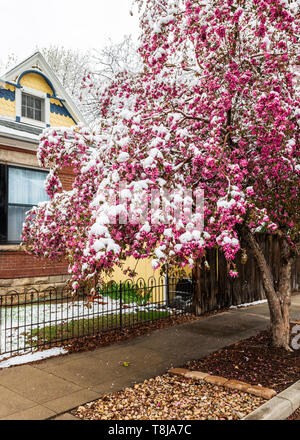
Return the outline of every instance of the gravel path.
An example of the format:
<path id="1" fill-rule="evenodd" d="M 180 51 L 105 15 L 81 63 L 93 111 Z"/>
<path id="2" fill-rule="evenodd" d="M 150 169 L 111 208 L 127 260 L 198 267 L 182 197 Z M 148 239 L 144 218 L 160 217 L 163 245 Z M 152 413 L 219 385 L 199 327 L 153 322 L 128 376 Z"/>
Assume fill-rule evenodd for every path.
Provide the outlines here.
<path id="1" fill-rule="evenodd" d="M 234 420 L 242 418 L 264 403 L 264 399 L 245 393 L 209 384 L 199 380 L 165 374 L 157 377 L 118 392 L 107 395 L 96 401 L 80 407 L 73 413 L 78 417 L 87 420 L 149 420 Z"/>

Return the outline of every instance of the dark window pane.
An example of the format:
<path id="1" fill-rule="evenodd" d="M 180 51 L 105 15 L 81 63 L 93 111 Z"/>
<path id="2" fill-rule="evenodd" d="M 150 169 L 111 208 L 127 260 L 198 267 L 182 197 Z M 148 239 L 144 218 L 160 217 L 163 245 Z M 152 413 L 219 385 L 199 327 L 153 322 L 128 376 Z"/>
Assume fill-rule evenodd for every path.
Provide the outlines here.
<path id="1" fill-rule="evenodd" d="M 35 120 L 41 121 L 41 110 L 35 110 Z"/>
<path id="2" fill-rule="evenodd" d="M 39 110 L 41 110 L 41 100 L 37 99 L 35 99 L 35 108 Z"/>
<path id="3" fill-rule="evenodd" d="M 27 105 L 31 107 L 34 107 L 34 98 L 29 96 L 27 98 Z"/>
<path id="4" fill-rule="evenodd" d="M 40 121 L 42 121 L 43 115 L 43 108 L 44 100 L 36 97 L 24 94 L 22 94 L 22 116 Z"/>
<path id="5" fill-rule="evenodd" d="M 33 110 L 31 107 L 28 107 L 27 110 L 27 117 L 33 119 L 34 115 Z"/>

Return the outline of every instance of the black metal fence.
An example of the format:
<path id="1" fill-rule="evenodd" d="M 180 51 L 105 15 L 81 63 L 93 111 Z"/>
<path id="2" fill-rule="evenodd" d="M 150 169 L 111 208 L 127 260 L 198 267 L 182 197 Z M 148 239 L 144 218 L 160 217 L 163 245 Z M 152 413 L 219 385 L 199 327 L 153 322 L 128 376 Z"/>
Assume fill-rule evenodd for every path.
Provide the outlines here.
<path id="1" fill-rule="evenodd" d="M 49 347 L 62 342 L 107 331 L 116 330 L 181 314 L 190 313 L 192 308 L 193 281 L 189 279 L 162 277 L 157 280 L 152 277 L 146 281 L 142 278 L 135 282 L 131 280 L 117 283 L 111 282 L 99 288 L 93 298 L 82 290 L 75 298 L 67 288 L 58 290 L 54 286 L 43 290 L 32 289 L 22 292 L 12 291 L 0 296 L 0 356 L 22 353 L 35 350 L 41 347 Z"/>

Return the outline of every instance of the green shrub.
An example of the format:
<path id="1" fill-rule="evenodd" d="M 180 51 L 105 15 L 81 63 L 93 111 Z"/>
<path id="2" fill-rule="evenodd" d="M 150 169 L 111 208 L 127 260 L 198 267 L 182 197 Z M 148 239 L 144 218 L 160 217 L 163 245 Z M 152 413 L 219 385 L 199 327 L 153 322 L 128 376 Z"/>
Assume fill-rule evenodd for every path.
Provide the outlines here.
<path id="1" fill-rule="evenodd" d="M 99 287 L 98 292 L 104 297 L 108 297 L 114 300 L 120 300 L 120 290 L 122 293 L 122 302 L 125 304 L 137 303 L 136 304 L 144 306 L 148 304 L 151 298 L 152 288 L 148 288 L 146 285 L 142 286 L 138 286 L 137 284 L 133 284 L 129 282 L 122 282 L 118 284 L 116 283 L 109 283 L 103 287 Z"/>

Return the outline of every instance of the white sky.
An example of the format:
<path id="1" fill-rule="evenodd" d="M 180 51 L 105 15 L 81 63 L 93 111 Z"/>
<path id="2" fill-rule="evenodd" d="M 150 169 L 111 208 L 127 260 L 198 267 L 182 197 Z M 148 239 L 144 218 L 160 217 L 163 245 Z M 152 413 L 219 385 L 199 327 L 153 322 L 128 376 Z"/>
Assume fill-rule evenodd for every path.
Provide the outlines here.
<path id="1" fill-rule="evenodd" d="M 101 48 L 109 36 L 114 41 L 119 42 L 125 34 L 132 34 L 136 38 L 138 34 L 138 18 L 136 9 L 133 18 L 129 13 L 131 5 L 131 0 L 28 0 L 0 0 L 0 60 L 4 61 L 10 53 L 14 53 L 21 61 L 34 52 L 37 47 L 46 47 L 51 45 L 58 45 L 74 49 L 86 49 Z"/>

